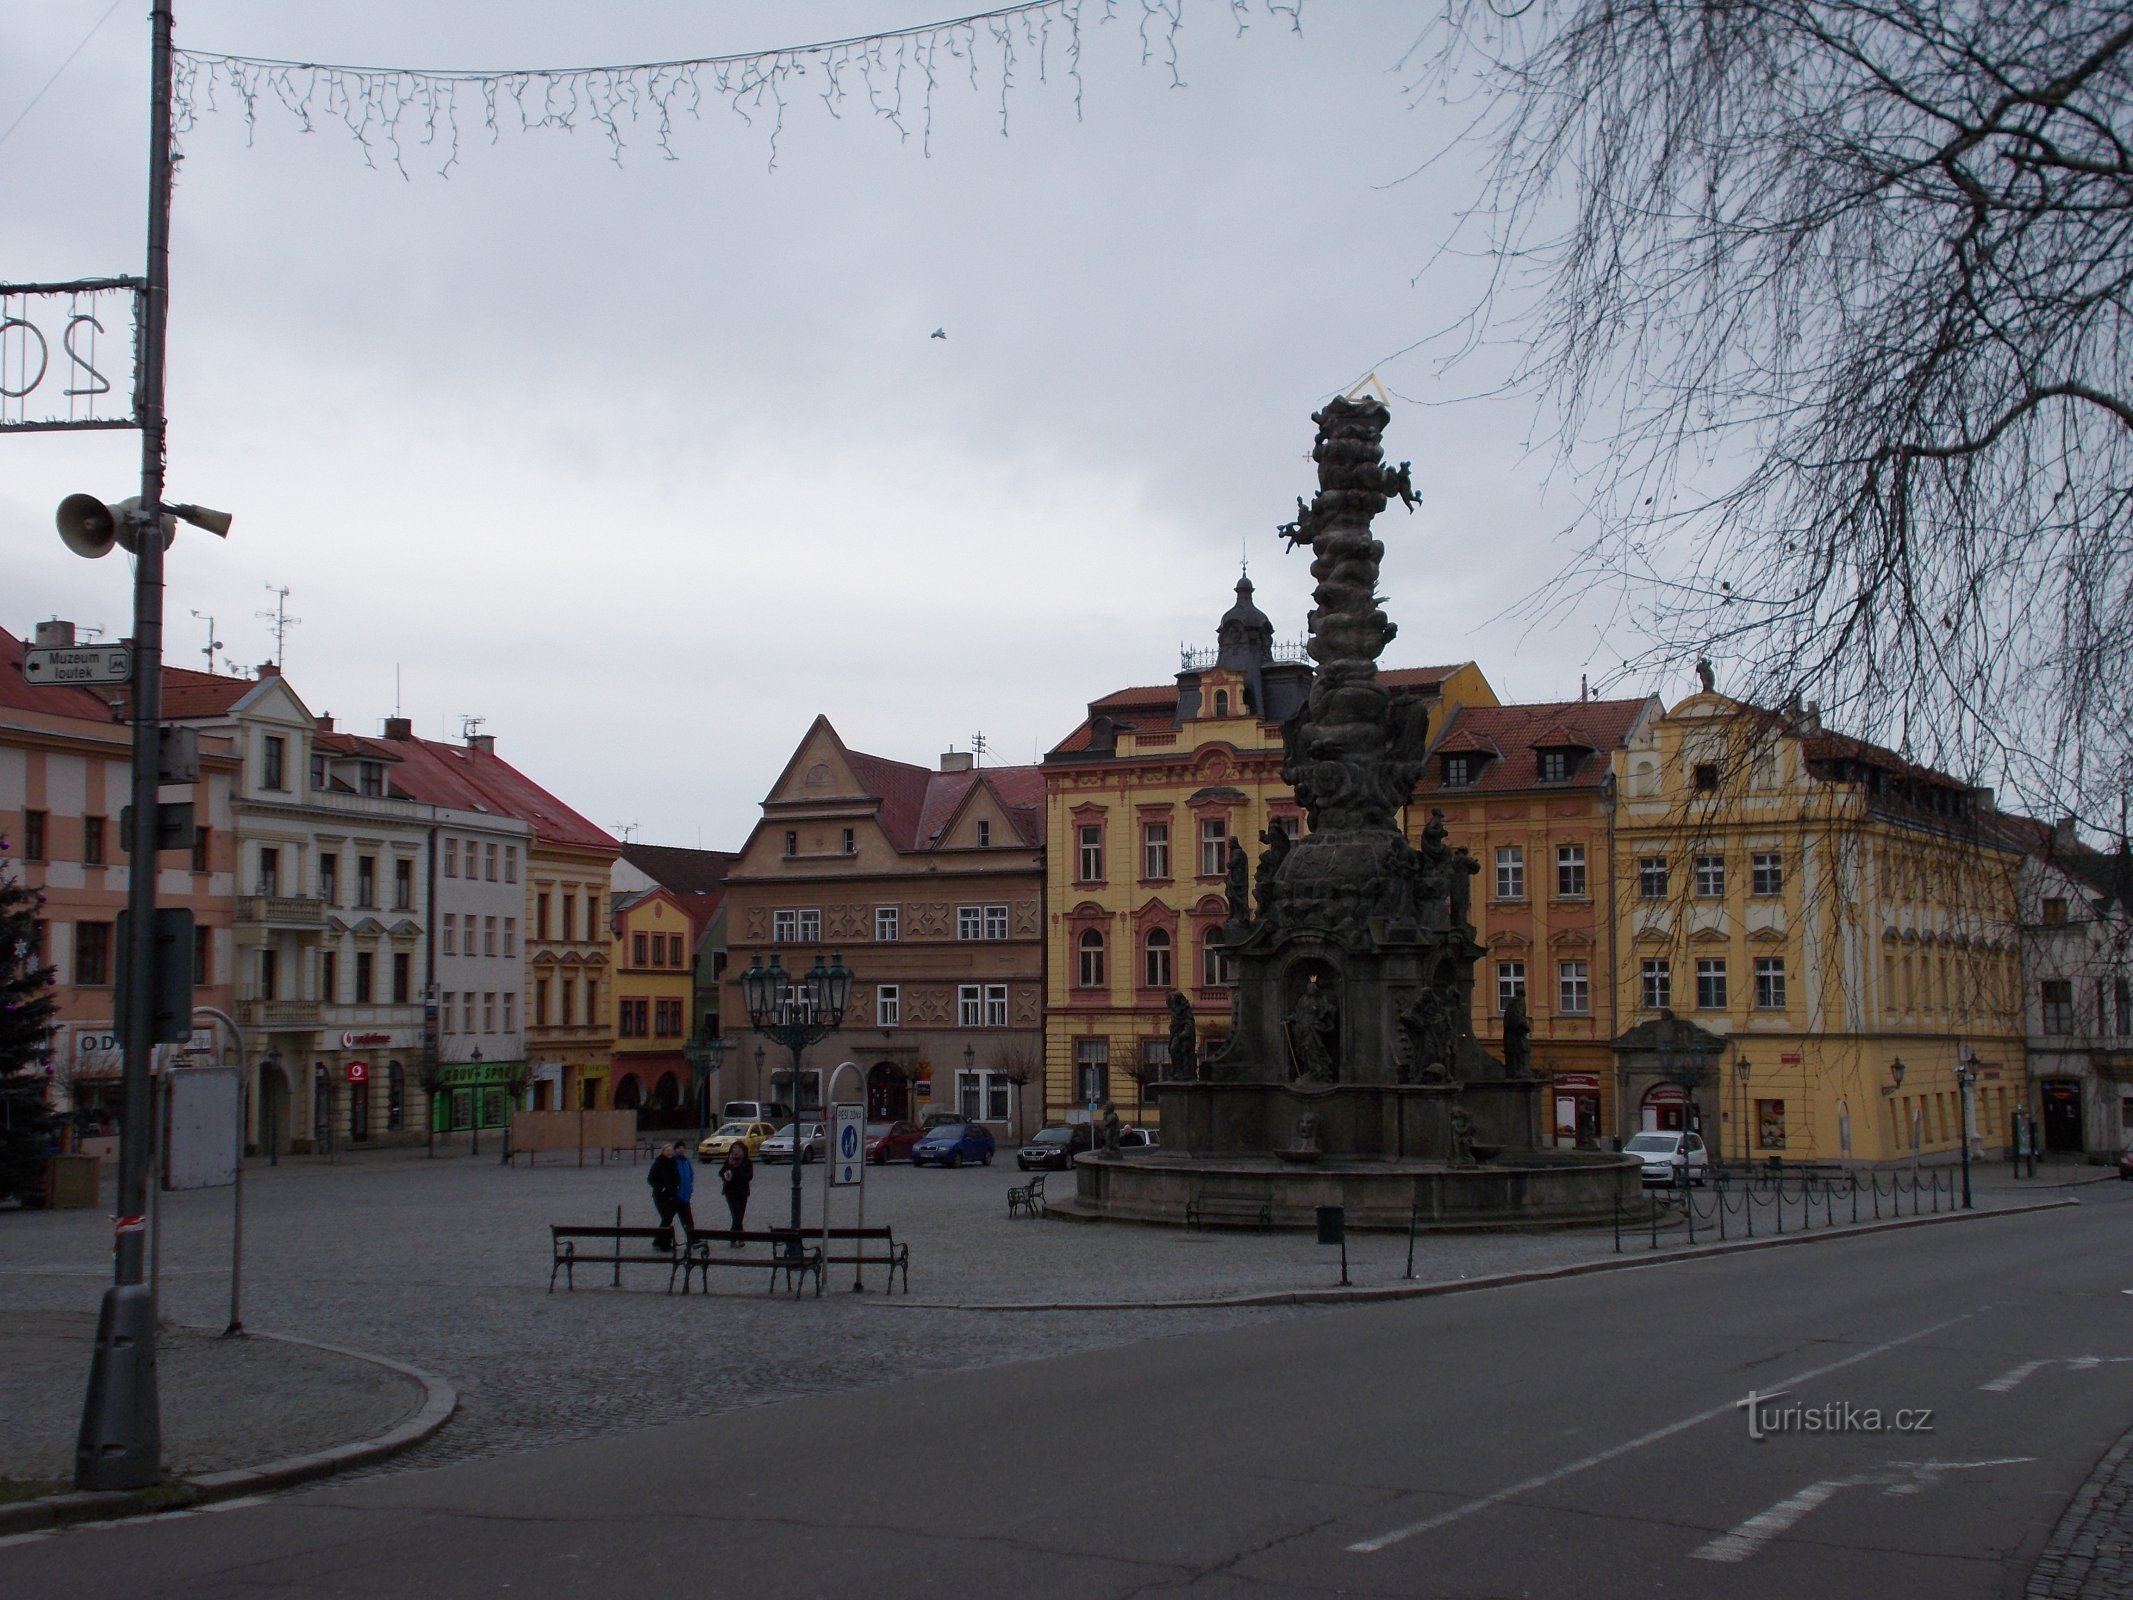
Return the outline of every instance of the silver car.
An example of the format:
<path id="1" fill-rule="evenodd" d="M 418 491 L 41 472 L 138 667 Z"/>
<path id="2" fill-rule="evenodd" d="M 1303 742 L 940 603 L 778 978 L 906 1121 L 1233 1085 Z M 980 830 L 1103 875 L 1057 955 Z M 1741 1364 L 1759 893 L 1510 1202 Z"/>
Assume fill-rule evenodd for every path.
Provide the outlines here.
<path id="1" fill-rule="evenodd" d="M 1645 1187 L 1677 1187 L 1684 1181 L 1697 1187 L 1707 1184 L 1709 1176 L 1709 1156 L 1700 1136 L 1693 1132 L 1648 1130 L 1634 1135 L 1624 1146 L 1624 1153 L 1638 1157 L 1644 1163 L 1642 1178 Z"/>
<path id="2" fill-rule="evenodd" d="M 765 1163 L 793 1160 L 795 1124 L 788 1123 L 762 1142 L 756 1158 Z M 802 1164 L 822 1159 L 826 1148 L 826 1128 L 822 1122 L 801 1123 L 801 1158 Z"/>

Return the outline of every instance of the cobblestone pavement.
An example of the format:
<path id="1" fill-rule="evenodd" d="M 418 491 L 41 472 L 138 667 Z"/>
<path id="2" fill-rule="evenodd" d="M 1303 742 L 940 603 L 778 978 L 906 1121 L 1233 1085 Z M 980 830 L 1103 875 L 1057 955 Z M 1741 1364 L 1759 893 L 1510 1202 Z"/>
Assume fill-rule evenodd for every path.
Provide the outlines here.
<path id="1" fill-rule="evenodd" d="M 462 1411 L 436 1439 L 373 1471 L 392 1471 L 934 1372 L 1030 1359 L 1311 1311 L 1299 1307 L 1130 1308 L 1005 1315 L 902 1307 L 902 1297 L 848 1294 L 850 1269 L 834 1269 L 824 1298 L 767 1297 L 755 1273 L 719 1273 L 710 1296 L 667 1297 L 662 1269 L 626 1268 L 620 1293 L 595 1269 L 575 1293 L 547 1292 L 550 1222 L 653 1221 L 642 1165 L 503 1167 L 490 1157 L 414 1151 L 247 1165 L 242 1318 L 247 1326 L 386 1355 L 443 1375 L 459 1389 Z M 1018 1175 L 998 1163 L 990 1169 L 874 1169 L 867 1182 L 867 1221 L 891 1224 L 912 1246 L 912 1301 L 950 1303 L 1159 1301 L 1329 1288 L 1338 1281 L 1338 1255 L 1302 1233 L 1195 1232 L 1006 1218 L 1004 1192 Z M 94 1313 L 109 1272 L 109 1222 L 99 1211 L 0 1213 L 0 1311 Z M 160 1292 L 166 1317 L 216 1327 L 228 1319 L 231 1190 L 165 1194 Z M 1417 1246 L 1416 1277 L 1438 1281 L 1560 1266 L 1614 1255 L 1612 1229 L 1426 1237 Z M 1397 1284 L 1406 1270 L 1405 1236 L 1357 1235 L 1349 1243 L 1349 1276 L 1360 1287 Z M 786 1169 L 760 1169 L 750 1219 L 757 1227 L 787 1215 Z M 2055 1193 L 2041 1186 L 1980 1183 L 1982 1205 L 2017 1203 Z M 822 1167 L 805 1168 L 805 1216 L 820 1218 Z M 699 1183 L 699 1217 L 708 1227 L 723 1214 L 713 1184 Z M 165 1408 L 180 1404 L 181 1364 L 164 1369 Z M 835 1221 L 851 1221 L 852 1191 L 837 1192 Z M 1666 1249 L 1686 1242 L 1678 1227 L 1660 1234 Z M 1625 1252 L 1646 1255 L 1644 1236 L 1630 1236 Z"/>
<path id="2" fill-rule="evenodd" d="M 2027 1600 L 2116 1600 L 2133 1593 L 2133 1433 L 2128 1433 L 2106 1455 L 2065 1511 L 2025 1589 Z"/>
<path id="3" fill-rule="evenodd" d="M 165 1464 L 178 1478 L 257 1465 L 269 1454 L 293 1456 L 378 1436 L 412 1414 L 424 1400 L 421 1386 L 405 1376 L 329 1351 L 267 1339 L 224 1341 L 211 1332 L 174 1327 L 159 1340 L 158 1359 Z M 0 1310 L 0 1477 L 23 1481 L 70 1481 L 97 1317 L 94 1312 Z M 277 1448 L 262 1452 L 261 1441 L 272 1439 Z"/>

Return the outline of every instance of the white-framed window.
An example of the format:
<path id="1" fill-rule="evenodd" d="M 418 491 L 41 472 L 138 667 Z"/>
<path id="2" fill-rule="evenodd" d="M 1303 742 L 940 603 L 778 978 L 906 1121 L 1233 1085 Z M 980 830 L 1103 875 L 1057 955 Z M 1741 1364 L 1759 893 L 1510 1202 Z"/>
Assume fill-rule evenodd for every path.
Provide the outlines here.
<path id="1" fill-rule="evenodd" d="M 518 854 L 516 845 L 505 845 L 504 850 L 504 881 L 513 884 L 518 883 Z"/>
<path id="2" fill-rule="evenodd" d="M 848 827 L 841 829 L 841 852 L 847 856 L 856 854 L 856 833 L 853 828 Z"/>
<path id="3" fill-rule="evenodd" d="M 1088 883 L 1101 882 L 1104 878 L 1103 828 L 1101 824 L 1083 824 L 1077 829 L 1078 847 L 1078 881 Z"/>
<path id="4" fill-rule="evenodd" d="M 1666 958 L 1644 958 L 1641 963 L 1641 983 L 1640 1004 L 1643 1009 L 1662 1010 L 1671 1008 L 1671 981 L 1670 960 Z"/>
<path id="5" fill-rule="evenodd" d="M 1725 957 L 1701 957 L 1696 960 L 1697 1008 L 1708 1010 L 1723 1010 L 1728 1006 L 1727 985 L 1727 963 Z"/>
<path id="6" fill-rule="evenodd" d="M 984 927 L 983 936 L 986 940 L 1003 941 L 1009 937 L 1009 926 L 1008 907 L 1004 904 L 984 906 Z"/>
<path id="7" fill-rule="evenodd" d="M 1558 898 L 1584 898 L 1588 895 L 1586 848 L 1583 844 L 1564 844 L 1557 847 L 1557 883 L 1556 890 Z"/>
<path id="8" fill-rule="evenodd" d="M 504 991 L 501 996 L 502 1010 L 503 1032 L 508 1033 L 516 1032 L 516 1005 L 517 995 L 511 991 Z"/>
<path id="9" fill-rule="evenodd" d="M 958 1027 L 973 1028 L 982 1025 L 983 1005 L 983 986 L 978 984 L 963 984 L 958 986 Z"/>
<path id="10" fill-rule="evenodd" d="M 978 848 L 989 848 L 991 844 L 991 823 L 989 819 L 979 819 L 976 823 L 976 843 Z"/>
<path id="11" fill-rule="evenodd" d="M 483 919 L 483 956 L 495 956 L 498 952 L 498 917 L 488 916 Z"/>
<path id="12" fill-rule="evenodd" d="M 956 1075 L 957 1090 L 956 1101 L 958 1115 L 969 1121 L 1005 1122 L 1012 1119 L 1012 1083 L 1002 1074 L 986 1070 L 959 1070 Z"/>
<path id="13" fill-rule="evenodd" d="M 1080 936 L 1077 945 L 1078 966 L 1077 970 L 1078 986 L 1087 989 L 1097 989 L 1105 986 L 1104 936 L 1094 928 L 1085 930 Z"/>
<path id="14" fill-rule="evenodd" d="M 879 984 L 876 989 L 876 1025 L 882 1028 L 894 1028 L 901 1025 L 900 1008 L 900 986 L 896 984 Z"/>
<path id="15" fill-rule="evenodd" d="M 1076 1040 L 1076 1099 L 1082 1105 L 1096 1104 L 1109 1098 L 1109 1042 L 1105 1039 L 1083 1038 Z"/>
<path id="16" fill-rule="evenodd" d="M 1173 953 L 1171 935 L 1163 928 L 1150 929 L 1144 940 L 1144 954 L 1143 986 L 1150 989 L 1169 989 L 1172 984 L 1173 969 L 1172 958 Z"/>
<path id="17" fill-rule="evenodd" d="M 1202 936 L 1202 982 L 1207 987 L 1228 987 L 1234 983 L 1234 962 L 1226 946 L 1221 941 L 1221 930 L 1217 927 L 1209 927 Z"/>
<path id="18" fill-rule="evenodd" d="M 957 936 L 958 940 L 975 941 L 982 937 L 982 908 L 974 905 L 958 906 L 957 919 Z"/>
<path id="19" fill-rule="evenodd" d="M 446 991 L 440 995 L 439 1013 L 442 1033 L 453 1034 L 457 1033 L 455 1005 L 456 992 Z"/>
<path id="20" fill-rule="evenodd" d="M 453 913 L 444 913 L 441 920 L 441 953 L 449 956 L 457 954 L 457 916 Z"/>
<path id="21" fill-rule="evenodd" d="M 508 958 L 515 957 L 517 953 L 517 926 L 515 917 L 503 919 L 503 945 L 502 954 Z"/>
<path id="22" fill-rule="evenodd" d="M 462 1008 L 462 1033 L 473 1034 L 478 1032 L 477 1017 L 478 995 L 473 991 L 466 991 L 461 994 Z"/>
<path id="23" fill-rule="evenodd" d="M 485 865 L 484 877 L 488 881 L 498 881 L 499 872 L 500 846 L 494 842 L 490 842 L 485 845 L 484 855 Z"/>
<path id="24" fill-rule="evenodd" d="M 1524 847 L 1517 845 L 1502 845 L 1495 849 L 1495 898 L 1501 900 L 1523 900 L 1526 896 Z"/>
<path id="25" fill-rule="evenodd" d="M 876 906 L 874 914 L 875 941 L 884 943 L 897 942 L 900 936 L 900 910 L 899 906 Z"/>
<path id="26" fill-rule="evenodd" d="M 1698 898 L 1723 898 L 1725 894 L 1725 857 L 1721 854 L 1700 854 L 1695 859 L 1695 892 Z"/>
<path id="27" fill-rule="evenodd" d="M 1226 819 L 1210 818 L 1199 821 L 1199 874 L 1204 877 L 1219 877 L 1225 874 L 1227 867 L 1229 831 Z"/>
<path id="28" fill-rule="evenodd" d="M 443 865 L 443 874 L 448 877 L 458 877 L 459 842 L 456 837 L 447 836 L 444 840 Z"/>
<path id="29" fill-rule="evenodd" d="M 1755 958 L 1755 1005 L 1759 1010 L 1783 1010 L 1787 1005 L 1785 965 L 1783 956 Z"/>
<path id="30" fill-rule="evenodd" d="M 1524 960 L 1501 960 L 1496 963 L 1497 991 L 1497 1010 L 1501 1012 L 1507 1009 L 1510 1001 L 1515 998 L 1524 996 L 1526 989 L 1526 973 Z"/>
<path id="31" fill-rule="evenodd" d="M 1756 896 L 1776 896 L 1782 894 L 1784 878 L 1783 859 L 1780 852 L 1754 852 L 1751 857 L 1751 893 Z"/>
<path id="32" fill-rule="evenodd" d="M 821 914 L 819 909 L 807 908 L 777 909 L 773 911 L 773 943 L 815 943 L 821 940 Z"/>
<path id="33" fill-rule="evenodd" d="M 1161 882 L 1170 878 L 1170 824 L 1166 821 L 1144 823 L 1142 832 L 1143 854 L 1143 879 Z"/>
<path id="34" fill-rule="evenodd" d="M 1558 962 L 1559 998 L 1559 1011 L 1566 1015 L 1584 1015 L 1590 1013 L 1590 973 L 1588 961 L 1580 960 Z"/>
<path id="35" fill-rule="evenodd" d="M 1666 857 L 1641 857 L 1638 861 L 1638 882 L 1640 898 L 1648 900 L 1665 900 L 1669 891 L 1669 872 Z"/>
<path id="36" fill-rule="evenodd" d="M 984 1010 L 983 1025 L 989 1027 L 1006 1027 L 1008 1023 L 1009 999 L 1009 985 L 1002 984 L 986 984 L 984 994 Z"/>

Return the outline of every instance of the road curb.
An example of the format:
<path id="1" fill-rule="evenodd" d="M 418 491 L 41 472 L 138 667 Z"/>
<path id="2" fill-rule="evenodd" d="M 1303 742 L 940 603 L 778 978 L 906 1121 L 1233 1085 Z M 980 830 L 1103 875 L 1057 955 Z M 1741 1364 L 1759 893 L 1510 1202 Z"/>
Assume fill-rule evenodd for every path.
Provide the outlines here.
<path id="1" fill-rule="evenodd" d="M 422 1389 L 423 1401 L 411 1415 L 384 1433 L 362 1440 L 251 1466 L 198 1475 L 138 1491 L 71 1492 L 0 1506 L 0 1537 L 88 1522 L 186 1509 L 242 1496 L 287 1488 L 356 1467 L 385 1460 L 431 1437 L 449 1420 L 459 1404 L 455 1388 L 441 1377 L 390 1358 L 289 1335 L 248 1331 L 246 1337 L 267 1339 L 350 1358 L 408 1377 Z"/>
<path id="2" fill-rule="evenodd" d="M 871 1299 L 865 1303 L 886 1310 L 992 1312 L 998 1313 L 1229 1309 L 1299 1305 L 1369 1304 L 1513 1286 L 1615 1271 L 1654 1268 L 1754 1250 L 1823 1243 L 1900 1229 L 2017 1216 L 2081 1205 L 2077 1198 L 2069 1197 L 2015 1206 L 1846 1225 L 1825 1230 L 1699 1245 L 1641 1257 L 1623 1255 L 1553 1267 L 1459 1279 L 1363 1287 L 1259 1292 L 1241 1295 L 1164 1300 L 1139 1300 L 972 1303 Z"/>

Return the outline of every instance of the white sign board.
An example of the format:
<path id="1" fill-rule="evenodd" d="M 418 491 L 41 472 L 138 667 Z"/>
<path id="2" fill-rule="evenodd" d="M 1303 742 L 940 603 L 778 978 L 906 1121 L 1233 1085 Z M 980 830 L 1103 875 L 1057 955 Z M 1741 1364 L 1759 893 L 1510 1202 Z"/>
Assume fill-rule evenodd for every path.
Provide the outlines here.
<path id="1" fill-rule="evenodd" d="M 32 648 L 24 651 L 21 669 L 24 680 L 34 686 L 123 684 L 130 680 L 132 669 L 131 648 L 125 645 L 92 645 L 66 648 Z"/>
<path id="2" fill-rule="evenodd" d="M 242 1079 L 240 1068 L 210 1067 L 169 1072 L 165 1077 L 165 1188 L 176 1189 L 223 1187 L 236 1182 L 241 1137 Z"/>
<path id="3" fill-rule="evenodd" d="M 866 1162 L 864 1105 L 839 1103 L 832 1108 L 831 1147 L 829 1182 L 832 1187 L 860 1185 L 863 1181 Z"/>

